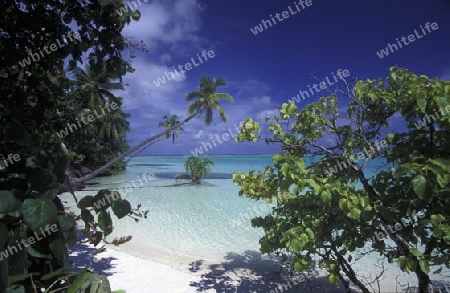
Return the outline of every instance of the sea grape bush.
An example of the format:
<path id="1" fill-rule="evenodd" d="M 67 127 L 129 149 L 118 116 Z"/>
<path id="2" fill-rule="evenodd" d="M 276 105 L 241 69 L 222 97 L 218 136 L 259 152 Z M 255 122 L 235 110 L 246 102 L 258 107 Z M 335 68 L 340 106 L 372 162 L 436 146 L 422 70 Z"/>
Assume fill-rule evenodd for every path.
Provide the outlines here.
<path id="1" fill-rule="evenodd" d="M 241 134 L 236 137 L 236 141 L 263 141 L 282 145 L 279 153 L 273 156 L 273 165 L 266 167 L 264 171 L 251 171 L 247 174 L 235 173 L 232 180 L 241 188 L 238 195 L 277 203 L 269 216 L 253 218 L 252 225 L 265 229 L 265 234 L 260 241 L 262 253 L 276 252 L 291 262 L 296 271 L 302 271 L 312 262 L 313 257 L 319 258 L 328 272 L 328 281 L 336 284 L 340 280 L 348 287 L 350 282 L 364 292 L 369 292 L 370 284 L 358 277 L 352 266 L 355 254 L 375 251 L 391 262 L 395 262 L 402 271 L 415 274 L 420 292 L 433 292 L 430 274 L 440 274 L 443 268 L 450 268 L 450 220 L 449 216 L 450 196 L 450 119 L 444 116 L 430 121 L 425 127 L 418 129 L 414 125 L 428 114 L 450 105 L 450 82 L 416 74 L 406 69 L 392 67 L 387 77 L 373 80 L 343 81 L 343 87 L 300 110 L 292 103 L 284 103 L 278 115 L 266 119 L 271 121 L 268 131 L 263 132 L 259 123 L 247 118 L 241 129 Z M 348 160 L 352 155 L 369 147 L 375 141 L 384 139 L 389 143 L 386 147 L 362 161 Z M 414 211 L 422 211 L 421 218 L 398 230 L 393 226 Z M 375 158 L 384 163 L 373 174 L 367 171 L 367 164 Z M 330 175 L 328 169 L 340 162 L 348 162 L 349 166 Z M 373 235 L 384 235 L 395 244 L 391 246 L 384 241 L 372 241 Z M 346 115 L 341 115 L 338 105 L 349 98 Z M 294 253 L 293 257 L 288 258 L 289 253 Z"/>

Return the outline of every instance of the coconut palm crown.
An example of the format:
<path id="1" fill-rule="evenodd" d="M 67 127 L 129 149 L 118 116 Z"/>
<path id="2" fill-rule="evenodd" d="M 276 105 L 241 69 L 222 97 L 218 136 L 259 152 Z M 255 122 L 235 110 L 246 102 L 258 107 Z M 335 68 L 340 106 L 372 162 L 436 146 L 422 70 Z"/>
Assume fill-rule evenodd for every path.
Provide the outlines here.
<path id="1" fill-rule="evenodd" d="M 206 126 L 210 126 L 213 120 L 213 114 L 214 110 L 218 110 L 221 120 L 224 122 L 228 121 L 223 107 L 219 103 L 220 100 L 234 102 L 234 98 L 230 95 L 226 93 L 220 92 L 216 92 L 218 87 L 227 85 L 227 82 L 222 78 L 218 78 L 202 77 L 200 81 L 199 90 L 188 93 L 186 100 L 191 102 L 188 107 L 188 113 L 192 114 L 199 110 L 200 110 L 200 115 L 204 116 L 204 122 Z"/>

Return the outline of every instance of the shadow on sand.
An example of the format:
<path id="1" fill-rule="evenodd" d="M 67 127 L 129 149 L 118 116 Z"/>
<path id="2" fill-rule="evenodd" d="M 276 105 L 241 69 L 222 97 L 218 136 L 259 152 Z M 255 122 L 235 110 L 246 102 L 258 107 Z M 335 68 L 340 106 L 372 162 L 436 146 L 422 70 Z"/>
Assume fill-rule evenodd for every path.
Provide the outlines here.
<path id="1" fill-rule="evenodd" d="M 256 251 L 245 251 L 244 254 L 229 253 L 224 257 L 224 261 L 219 264 L 206 264 L 201 260 L 196 261 L 189 264 L 189 270 L 194 273 L 201 272 L 200 280 L 189 283 L 191 287 L 195 288 L 197 292 L 215 292 L 238 293 L 260 292 L 275 293 L 312 292 L 346 292 L 345 288 L 341 285 L 336 287 L 326 282 L 326 277 L 322 276 L 318 276 L 318 272 L 315 268 L 311 268 L 303 273 L 289 273 L 284 269 L 276 258 L 270 258 L 262 255 Z"/>
<path id="2" fill-rule="evenodd" d="M 114 274 L 110 271 L 117 265 L 113 265 L 112 262 L 118 259 L 111 257 L 103 257 L 101 253 L 96 256 L 92 255 L 91 253 L 96 251 L 99 247 L 95 248 L 91 247 L 87 244 L 78 243 L 69 249 L 70 258 L 70 268 L 76 272 L 82 271 L 88 266 L 92 269 L 97 273 L 101 275 L 110 276 Z"/>

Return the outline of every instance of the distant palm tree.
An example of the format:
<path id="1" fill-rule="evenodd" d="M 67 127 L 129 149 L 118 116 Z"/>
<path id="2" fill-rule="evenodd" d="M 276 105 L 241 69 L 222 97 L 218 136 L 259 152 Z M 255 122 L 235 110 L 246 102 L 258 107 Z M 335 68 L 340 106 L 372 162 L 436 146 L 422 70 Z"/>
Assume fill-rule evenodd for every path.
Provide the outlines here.
<path id="1" fill-rule="evenodd" d="M 184 164 L 185 168 L 186 168 L 186 172 L 190 173 L 191 177 L 192 183 L 200 184 L 201 183 L 204 176 L 209 174 L 213 171 L 212 170 L 211 166 L 215 164 L 210 158 L 206 158 L 202 159 L 196 156 L 190 156 Z"/>
<path id="2" fill-rule="evenodd" d="M 173 142 L 174 144 L 175 138 L 178 138 L 178 131 L 184 131 L 184 129 L 180 126 L 173 128 L 175 125 L 180 124 L 180 122 L 177 115 L 173 115 L 169 116 L 164 114 L 163 118 L 166 120 L 164 121 L 159 123 L 159 127 L 162 128 L 168 129 L 172 129 L 171 132 L 167 132 L 165 136 L 162 136 L 145 146 L 141 149 L 135 153 L 127 160 L 126 159 L 126 163 L 128 162 L 134 157 L 138 155 L 144 151 L 146 149 L 159 141 L 163 139 L 168 139 L 172 137 Z"/>
<path id="3" fill-rule="evenodd" d="M 227 119 L 224 110 L 218 101 L 220 100 L 233 102 L 234 98 L 230 94 L 217 92 L 216 91 L 218 87 L 228 85 L 223 78 L 214 79 L 207 77 L 201 77 L 199 90 L 188 93 L 186 100 L 191 102 L 188 107 L 188 112 L 189 116 L 182 121 L 160 133 L 146 139 L 137 145 L 131 148 L 127 151 L 121 154 L 116 158 L 112 160 L 93 172 L 81 178 L 73 178 L 74 183 L 83 183 L 94 178 L 108 168 L 125 157 L 138 150 L 150 143 L 152 143 L 162 137 L 166 137 L 168 133 L 170 134 L 171 132 L 189 121 L 198 115 L 205 115 L 205 124 L 210 125 L 213 120 L 213 114 L 214 110 L 218 110 L 222 121 L 226 121 Z"/>
<path id="4" fill-rule="evenodd" d="M 178 132 L 180 131 L 184 131 L 184 129 L 180 126 L 177 127 L 172 129 L 172 126 L 173 127 L 181 123 L 178 119 L 178 115 L 173 115 L 169 116 L 164 114 L 163 118 L 165 121 L 159 123 L 159 128 L 171 129 L 171 132 L 167 132 L 165 138 L 168 139 L 171 137 L 174 144 L 175 138 L 178 138 Z"/>

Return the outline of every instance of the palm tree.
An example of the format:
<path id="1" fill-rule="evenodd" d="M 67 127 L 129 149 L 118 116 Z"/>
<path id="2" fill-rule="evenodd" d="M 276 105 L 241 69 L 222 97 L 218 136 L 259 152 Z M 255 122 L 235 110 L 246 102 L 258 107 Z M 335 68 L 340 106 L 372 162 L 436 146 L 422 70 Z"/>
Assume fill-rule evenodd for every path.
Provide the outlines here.
<path id="1" fill-rule="evenodd" d="M 200 86 L 199 91 L 193 91 L 189 93 L 186 98 L 187 101 L 194 101 L 189 104 L 188 109 L 188 113 L 190 114 L 199 112 L 200 114 L 205 116 L 205 125 L 208 126 L 212 123 L 213 119 L 213 111 L 216 110 L 219 112 L 221 120 L 225 122 L 228 121 L 224 110 L 220 104 L 219 105 L 219 100 L 228 101 L 234 102 L 234 98 L 230 95 L 226 93 L 216 92 L 218 87 L 227 85 L 226 81 L 222 78 L 214 79 L 207 77 L 202 77 L 200 81 Z"/>
<path id="2" fill-rule="evenodd" d="M 200 81 L 199 90 L 188 93 L 186 100 L 191 102 L 188 107 L 188 112 L 189 116 L 182 121 L 160 133 L 146 139 L 137 145 L 131 148 L 93 172 L 81 178 L 73 178 L 71 181 L 78 185 L 83 185 L 85 182 L 94 178 L 103 172 L 111 166 L 125 157 L 158 139 L 165 136 L 189 121 L 198 115 L 205 115 L 205 124 L 208 125 L 212 124 L 214 110 L 218 110 L 222 120 L 226 122 L 226 116 L 224 110 L 219 103 L 218 100 L 230 101 L 234 102 L 234 98 L 230 95 L 226 93 L 217 93 L 216 91 L 218 87 L 227 85 L 224 79 L 220 78 L 216 79 L 212 79 L 208 77 L 203 77 Z"/>
<path id="3" fill-rule="evenodd" d="M 89 98 L 87 106 L 91 108 L 102 108 L 107 100 L 114 102 L 117 98 L 109 91 L 111 90 L 124 89 L 122 83 L 118 82 L 112 82 L 114 79 L 106 69 L 100 70 L 95 70 L 88 64 L 86 64 L 85 69 L 78 68 L 72 71 L 76 79 L 72 81 L 74 84 L 79 86 L 80 88 L 89 92 Z"/>
<path id="4" fill-rule="evenodd" d="M 165 136 L 162 136 L 145 146 L 141 149 L 132 155 L 125 163 L 128 163 L 131 159 L 139 154 L 146 149 L 159 141 L 163 139 L 168 139 L 172 137 L 172 138 L 174 144 L 175 138 L 178 138 L 178 131 L 184 131 L 184 129 L 180 126 L 177 127 L 173 129 L 171 128 L 176 125 L 180 124 L 180 122 L 177 115 L 172 115 L 170 116 L 166 115 L 162 116 L 166 120 L 164 121 L 159 123 L 159 127 L 162 128 L 168 129 L 172 129 L 171 132 L 167 132 Z"/>
<path id="5" fill-rule="evenodd" d="M 184 164 L 185 168 L 186 168 L 186 172 L 189 172 L 191 176 L 191 183 L 193 183 L 200 184 L 202 181 L 204 176 L 209 174 L 213 171 L 212 170 L 211 166 L 215 164 L 210 158 L 206 158 L 202 159 L 196 156 L 191 155 L 188 159 Z"/>
<path id="6" fill-rule="evenodd" d="M 174 126 L 180 124 L 180 122 L 177 115 L 173 115 L 169 116 L 164 114 L 163 118 L 165 121 L 159 123 L 159 127 L 161 128 L 170 129 Z M 169 139 L 171 136 L 174 144 L 175 138 L 178 138 L 178 132 L 180 131 L 184 131 L 184 129 L 180 126 L 177 127 L 171 130 L 171 132 L 166 133 L 165 139 Z"/>

